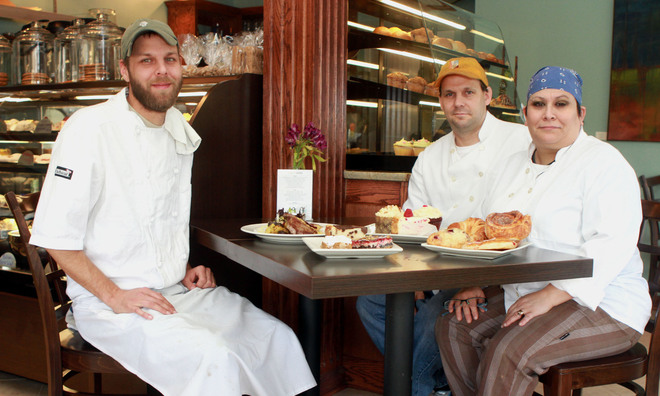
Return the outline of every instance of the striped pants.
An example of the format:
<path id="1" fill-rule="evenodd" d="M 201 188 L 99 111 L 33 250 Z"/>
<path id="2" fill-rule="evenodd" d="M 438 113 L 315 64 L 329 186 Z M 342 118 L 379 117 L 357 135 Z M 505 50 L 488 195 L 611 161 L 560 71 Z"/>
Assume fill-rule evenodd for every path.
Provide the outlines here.
<path id="1" fill-rule="evenodd" d="M 538 382 L 538 375 L 545 373 L 549 367 L 563 362 L 584 360 L 617 354 L 631 348 L 642 335 L 626 325 L 615 320 L 599 308 L 595 312 L 571 300 L 553 308 L 547 313 L 533 319 L 524 326 L 520 326 L 516 323 L 506 328 L 500 328 L 505 317 L 504 296 L 500 287 L 490 287 L 484 290 L 488 299 L 488 311 L 479 314 L 479 318 L 470 324 L 457 320 L 453 314 L 439 317 L 436 323 L 435 332 L 441 355 L 444 369 L 453 395 L 460 396 L 485 395 L 489 396 L 512 395 L 531 395 Z"/>

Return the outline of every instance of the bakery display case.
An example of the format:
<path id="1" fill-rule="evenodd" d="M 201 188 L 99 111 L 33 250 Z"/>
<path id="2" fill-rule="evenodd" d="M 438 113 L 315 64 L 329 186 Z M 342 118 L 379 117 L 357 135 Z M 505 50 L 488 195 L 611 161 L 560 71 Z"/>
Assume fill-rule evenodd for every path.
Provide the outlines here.
<path id="1" fill-rule="evenodd" d="M 0 195 L 12 190 L 19 195 L 39 191 L 50 160 L 50 154 L 58 133 L 70 115 L 80 108 L 102 102 L 125 86 L 122 81 L 97 81 L 91 82 L 32 85 L 28 86 L 0 87 Z M 176 106 L 189 120 L 210 88 L 223 81 L 236 78 L 236 76 L 229 77 L 185 78 Z"/>
<path id="2" fill-rule="evenodd" d="M 450 131 L 446 118 L 438 102 L 438 88 L 433 84 L 440 69 L 447 60 L 456 57 L 475 57 L 486 71 L 494 95 L 489 110 L 494 116 L 507 121 L 523 123 L 520 102 L 516 93 L 516 62 L 509 59 L 500 28 L 495 23 L 478 17 L 471 13 L 439 0 L 349 0 L 348 37 L 347 126 L 347 170 L 397 171 L 410 172 L 417 156 L 427 145 Z"/>

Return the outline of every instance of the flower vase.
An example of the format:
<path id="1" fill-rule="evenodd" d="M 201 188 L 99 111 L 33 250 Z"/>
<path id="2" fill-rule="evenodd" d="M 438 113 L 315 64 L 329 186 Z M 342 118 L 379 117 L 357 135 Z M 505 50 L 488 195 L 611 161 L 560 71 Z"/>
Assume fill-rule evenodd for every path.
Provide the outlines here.
<path id="1" fill-rule="evenodd" d="M 278 169 L 277 174 L 277 199 L 276 210 L 282 209 L 286 212 L 294 214 L 303 213 L 305 220 L 312 220 L 313 184 L 313 170 L 309 169 Z"/>

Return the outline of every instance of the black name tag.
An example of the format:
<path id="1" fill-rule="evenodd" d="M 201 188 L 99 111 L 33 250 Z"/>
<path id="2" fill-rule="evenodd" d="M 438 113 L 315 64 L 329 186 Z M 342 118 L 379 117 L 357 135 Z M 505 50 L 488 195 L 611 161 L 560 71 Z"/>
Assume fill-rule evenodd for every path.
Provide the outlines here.
<path id="1" fill-rule="evenodd" d="M 69 169 L 59 166 L 57 166 L 55 170 L 55 176 L 61 177 L 66 179 L 71 180 L 73 174 L 73 170 Z"/>

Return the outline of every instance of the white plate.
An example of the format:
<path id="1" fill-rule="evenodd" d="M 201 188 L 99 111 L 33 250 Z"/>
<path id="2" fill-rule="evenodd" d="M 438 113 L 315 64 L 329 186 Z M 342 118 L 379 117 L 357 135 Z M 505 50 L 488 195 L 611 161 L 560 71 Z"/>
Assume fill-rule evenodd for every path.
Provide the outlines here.
<path id="1" fill-rule="evenodd" d="M 374 233 L 369 235 L 380 236 L 392 236 L 393 242 L 402 243 L 412 243 L 417 244 L 426 242 L 429 236 L 417 235 L 391 234 L 378 234 Z"/>
<path id="2" fill-rule="evenodd" d="M 494 259 L 507 255 L 530 246 L 533 243 L 527 242 L 523 242 L 516 248 L 502 251 L 488 250 L 479 250 L 459 249 L 430 245 L 423 242 L 421 246 L 435 252 L 441 253 L 444 255 L 450 255 L 471 258 Z"/>
<path id="3" fill-rule="evenodd" d="M 403 252 L 402 248 L 395 244 L 390 248 L 357 249 L 325 249 L 321 248 L 322 238 L 306 237 L 301 240 L 314 252 L 327 258 L 379 258 L 396 253 Z"/>
<path id="4" fill-rule="evenodd" d="M 240 228 L 243 232 L 254 235 L 269 242 L 283 244 L 302 244 L 302 237 L 323 237 L 325 234 L 273 234 L 264 232 L 269 223 L 258 223 L 256 224 L 246 225 Z M 320 225 L 326 225 L 323 223 L 313 223 Z"/>

